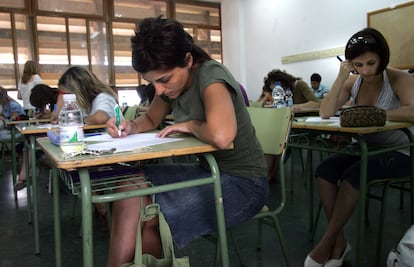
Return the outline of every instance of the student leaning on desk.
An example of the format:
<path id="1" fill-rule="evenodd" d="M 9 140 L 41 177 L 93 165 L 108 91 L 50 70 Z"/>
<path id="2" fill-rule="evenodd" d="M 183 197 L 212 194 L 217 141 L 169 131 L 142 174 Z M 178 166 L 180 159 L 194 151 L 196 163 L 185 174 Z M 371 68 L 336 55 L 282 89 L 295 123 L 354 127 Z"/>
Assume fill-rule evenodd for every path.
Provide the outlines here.
<path id="1" fill-rule="evenodd" d="M 58 89 L 64 92 L 76 94 L 76 100 L 84 115 L 83 119 L 85 124 L 95 125 L 98 124 L 105 124 L 110 118 L 115 116 L 114 107 L 117 105 L 118 101 L 116 93 L 107 85 L 98 79 L 95 74 L 82 67 L 74 66 L 67 69 L 60 78 L 58 82 Z M 107 231 L 108 224 L 107 223 L 107 214 L 105 204 L 101 203 L 95 203 L 95 214 L 103 219 L 104 222 L 102 230 Z"/>
<path id="2" fill-rule="evenodd" d="M 213 153 L 220 169 L 226 226 L 231 226 L 246 221 L 260 211 L 266 201 L 268 189 L 264 153 L 257 139 L 238 83 L 224 66 L 214 60 L 201 48 L 194 43 L 192 38 L 177 21 L 163 18 L 144 18 L 132 40 L 132 60 L 134 69 L 140 73 L 144 79 L 153 84 L 156 90 L 156 95 L 147 112 L 133 121 L 121 121 L 119 128 L 121 132 L 121 138 L 130 134 L 155 130 L 172 110 L 176 124 L 167 126 L 158 133 L 161 138 L 176 133 L 190 134 L 219 149 Z M 160 206 L 170 227 L 175 244 L 180 249 L 196 238 L 215 231 L 217 227 L 214 199 L 212 186 L 206 185 L 158 194 L 155 199 Z M 116 201 L 113 205 L 111 237 L 109 251 L 108 266 L 116 266 L 131 261 L 134 255 L 137 221 L 139 214 L 140 198 Z M 147 165 L 144 169 L 146 178 L 156 185 L 205 177 L 211 174 L 202 161 L 200 164 Z M 160 257 L 162 253 L 157 225 L 159 221 L 149 221 L 143 228 L 143 253 L 147 253 Z M 119 136 L 115 118 L 107 122 L 107 132 L 114 137 Z M 232 143 L 235 148 L 226 150 Z M 127 190 L 137 190 L 132 185 Z"/>
<path id="3" fill-rule="evenodd" d="M 306 82 L 300 78 L 294 76 L 286 72 L 279 69 L 274 69 L 268 73 L 264 80 L 263 92 L 267 91 L 270 92 L 270 97 L 273 88 L 276 82 L 280 82 L 283 89 L 285 90 L 289 87 L 293 94 L 293 110 L 312 109 L 319 108 L 319 102 Z"/>
<path id="4" fill-rule="evenodd" d="M 388 67 L 389 59 L 389 47 L 383 35 L 375 29 L 367 28 L 354 34 L 348 41 L 345 48 L 345 60 L 340 63 L 338 76 L 325 99 L 321 103 L 320 114 L 321 118 L 328 118 L 336 113 L 351 96 L 352 105 L 365 105 L 376 106 L 386 110 L 386 116 L 388 121 L 397 121 L 414 122 L 414 79 L 406 72 Z M 322 238 L 308 255 L 305 260 L 305 267 L 311 267 L 326 266 L 330 267 L 342 265 L 344 258 L 351 249 L 350 245 L 344 233 L 343 228 L 351 216 L 358 203 L 359 193 L 359 187 L 360 157 L 336 154 L 326 159 L 316 169 L 317 182 L 321 200 L 328 220 L 328 226 Z M 410 158 L 408 149 L 394 151 L 368 157 L 367 170 L 367 181 L 375 179 L 410 176 Z M 405 134 L 400 131 L 388 131 L 383 133 L 370 134 L 366 141 L 368 145 L 387 145 L 408 144 L 409 140 Z"/>

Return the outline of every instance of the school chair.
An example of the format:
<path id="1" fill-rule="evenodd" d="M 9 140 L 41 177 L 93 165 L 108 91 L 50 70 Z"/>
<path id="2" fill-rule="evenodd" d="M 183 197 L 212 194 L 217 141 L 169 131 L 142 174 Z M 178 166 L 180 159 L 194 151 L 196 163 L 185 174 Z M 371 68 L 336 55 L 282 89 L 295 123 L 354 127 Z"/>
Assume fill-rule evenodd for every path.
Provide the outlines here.
<path id="1" fill-rule="evenodd" d="M 276 194 L 277 198 L 277 205 L 272 205 L 272 208 L 266 204 L 258 214 L 254 216 L 251 220 L 257 221 L 257 230 L 256 249 L 261 251 L 263 223 L 271 227 L 275 230 L 278 237 L 283 256 L 287 266 L 291 266 L 290 265 L 285 242 L 282 230 L 277 216 L 281 213 L 285 205 L 286 199 L 286 192 L 284 168 L 284 160 L 287 141 L 291 127 L 292 119 L 292 113 L 290 107 L 280 108 L 267 108 L 247 107 L 252 122 L 255 129 L 257 138 L 261 144 L 265 154 L 279 156 L 280 160 L 278 161 L 279 167 L 278 169 L 280 185 Z M 229 229 L 232 240 L 234 237 L 231 229 Z M 244 262 L 240 257 L 240 263 Z M 236 252 L 240 256 L 241 255 L 239 251 Z"/>

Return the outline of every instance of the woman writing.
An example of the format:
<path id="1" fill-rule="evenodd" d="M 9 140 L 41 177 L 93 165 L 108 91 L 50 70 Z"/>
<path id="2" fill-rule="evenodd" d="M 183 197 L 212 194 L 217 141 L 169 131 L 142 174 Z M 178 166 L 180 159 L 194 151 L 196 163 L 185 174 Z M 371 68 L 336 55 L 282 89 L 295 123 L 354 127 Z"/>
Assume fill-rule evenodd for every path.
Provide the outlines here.
<path id="1" fill-rule="evenodd" d="M 321 118 L 328 118 L 336 113 L 351 97 L 353 106 L 360 105 L 376 106 L 386 110 L 386 118 L 390 121 L 399 121 L 414 122 L 414 80 L 408 73 L 388 67 L 389 57 L 389 47 L 383 35 L 375 29 L 367 28 L 356 33 L 348 40 L 345 50 L 345 61 L 341 62 L 338 75 L 330 91 L 321 104 L 320 113 Z M 322 238 L 306 258 L 304 267 L 323 266 L 341 266 L 346 255 L 352 249 L 345 236 L 343 228 L 351 216 L 358 203 L 360 183 L 359 179 L 360 157 L 345 155 L 333 155 L 325 160 L 317 167 L 316 174 L 320 196 L 328 222 L 328 226 Z M 367 181 L 375 179 L 410 176 L 410 160 L 408 148 L 406 149 L 368 157 L 367 170 Z M 368 145 L 380 145 L 384 146 L 409 143 L 408 138 L 401 131 L 388 131 L 381 133 L 368 135 L 365 139 Z"/>
<path id="2" fill-rule="evenodd" d="M 122 131 L 121 138 L 130 134 L 155 130 L 163 121 L 166 115 L 173 111 L 175 124 L 167 126 L 157 134 L 162 138 L 175 133 L 190 134 L 219 149 L 227 149 L 232 143 L 235 149 L 219 150 L 213 153 L 219 167 L 221 177 L 226 226 L 231 226 L 246 221 L 260 211 L 266 199 L 268 190 L 264 154 L 258 141 L 242 96 L 238 83 L 224 66 L 214 60 L 201 48 L 194 44 L 191 36 L 183 30 L 183 26 L 173 19 L 147 18 L 142 21 L 132 41 L 132 60 L 134 69 L 138 71 L 144 79 L 155 86 L 156 95 L 147 112 L 133 121 L 122 121 L 120 127 Z M 168 222 L 176 245 L 180 249 L 193 240 L 217 229 L 212 186 L 207 185 L 157 194 L 156 198 Z M 113 215 L 108 262 L 107 266 L 118 266 L 123 263 L 130 262 L 133 258 L 135 246 L 137 222 L 140 210 L 140 198 L 130 198 L 113 203 Z M 197 164 L 147 165 L 144 169 L 145 177 L 155 185 L 159 185 L 210 176 L 209 168 L 202 161 Z M 155 219 L 146 223 L 143 228 L 143 252 L 159 257 L 162 255 L 159 233 L 157 227 L 158 221 Z M 119 136 L 114 118 L 107 122 L 107 132 L 114 137 Z M 137 190 L 132 184 L 126 190 Z M 192 216 L 187 216 L 190 209 Z"/>
<path id="3" fill-rule="evenodd" d="M 110 118 L 115 116 L 114 108 L 117 103 L 117 96 L 112 89 L 101 81 L 91 72 L 81 67 L 74 66 L 67 69 L 58 81 L 58 89 L 66 93 L 76 94 L 76 100 L 84 115 L 83 118 L 85 124 L 105 124 Z M 100 216 L 104 220 L 104 224 L 102 228 L 103 231 L 107 231 L 107 213 L 104 203 L 95 203 L 95 214 Z"/>

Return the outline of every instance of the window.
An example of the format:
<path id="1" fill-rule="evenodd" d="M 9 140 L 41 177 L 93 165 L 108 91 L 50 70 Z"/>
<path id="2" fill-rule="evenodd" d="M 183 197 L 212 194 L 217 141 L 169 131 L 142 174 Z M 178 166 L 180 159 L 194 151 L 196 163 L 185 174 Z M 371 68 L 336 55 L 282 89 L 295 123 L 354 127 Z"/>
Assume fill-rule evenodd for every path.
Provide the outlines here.
<path id="1" fill-rule="evenodd" d="M 131 65 L 131 54 L 130 39 L 140 20 L 146 17 L 154 17 L 159 16 L 176 18 L 193 37 L 195 42 L 208 52 L 215 60 L 222 61 L 221 52 L 220 4 L 208 2 L 173 0 L 42 0 L 35 1 L 16 0 L 1 0 L 0 5 L 0 58 L 0 84 L 7 89 L 16 90 L 24 64 L 28 60 L 37 60 L 41 68 L 41 75 L 44 82 L 53 87 L 57 86 L 58 79 L 66 68 L 71 65 L 78 65 L 83 66 L 93 71 L 97 77 L 119 91 L 120 96 L 127 95 L 127 100 L 131 99 L 131 95 L 136 94 L 135 89 L 138 84 L 145 83 Z"/>
<path id="2" fill-rule="evenodd" d="M 86 15 L 96 15 L 103 16 L 103 0 L 37 0 L 38 7 L 38 9 L 44 11 L 48 11 L 60 13 L 85 14 Z"/>

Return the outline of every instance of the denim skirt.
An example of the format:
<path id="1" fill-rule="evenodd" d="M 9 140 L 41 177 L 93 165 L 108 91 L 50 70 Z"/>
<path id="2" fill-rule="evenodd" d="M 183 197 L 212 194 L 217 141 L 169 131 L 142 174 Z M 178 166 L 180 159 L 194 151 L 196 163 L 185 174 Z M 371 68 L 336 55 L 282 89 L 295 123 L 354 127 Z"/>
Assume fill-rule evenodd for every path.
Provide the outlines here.
<path id="1" fill-rule="evenodd" d="M 207 234 L 217 232 L 217 227 L 216 214 L 213 183 L 200 186 L 160 193 L 155 195 L 155 202 L 160 204 L 161 209 L 170 227 L 173 239 L 177 248 L 181 248 L 185 246 L 193 240 Z M 220 172 L 223 199 L 226 227 L 234 226 L 247 220 L 258 213 L 264 205 L 267 198 L 268 190 L 267 177 L 240 177 L 228 175 Z M 159 185 L 211 176 L 210 171 L 203 168 L 197 164 L 187 164 L 148 165 L 144 167 L 145 177 L 155 185 Z"/>

